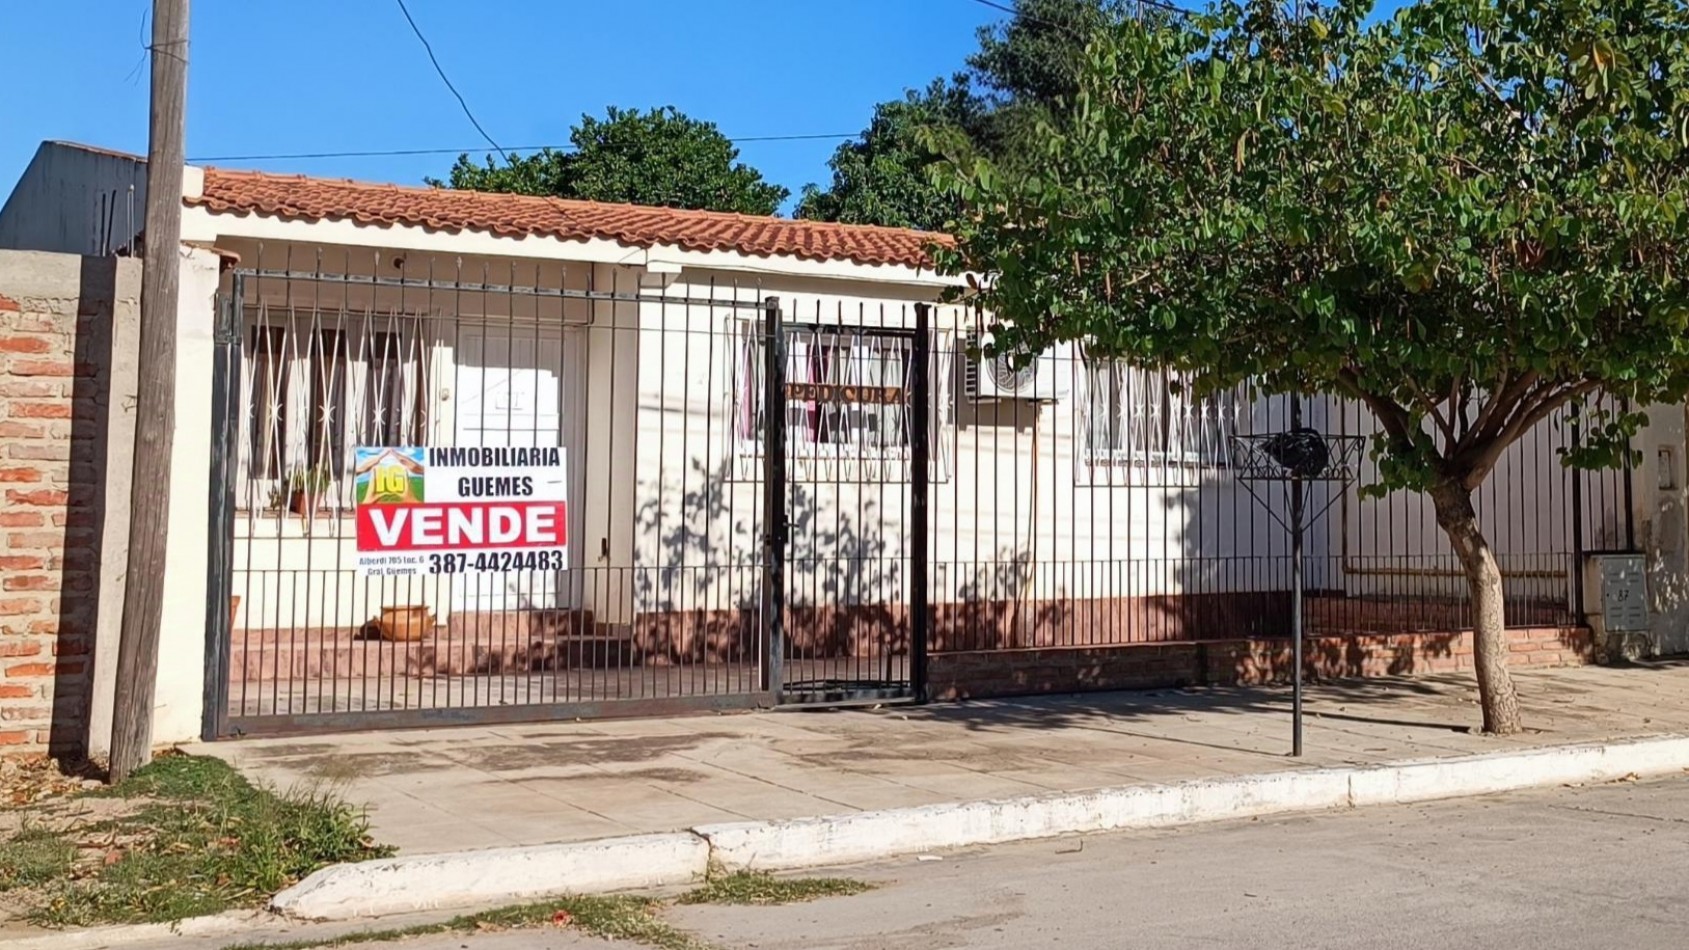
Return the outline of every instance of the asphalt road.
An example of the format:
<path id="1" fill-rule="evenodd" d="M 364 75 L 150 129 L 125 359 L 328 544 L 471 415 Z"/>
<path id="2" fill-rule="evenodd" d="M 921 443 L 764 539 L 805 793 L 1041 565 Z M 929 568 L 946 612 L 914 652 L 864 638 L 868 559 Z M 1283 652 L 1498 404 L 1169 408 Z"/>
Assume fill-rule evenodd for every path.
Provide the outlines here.
<path id="1" fill-rule="evenodd" d="M 665 911 L 670 921 L 723 950 L 1039 950 L 1045 948 L 1152 950 L 1216 947 L 1252 950 L 1383 950 L 1387 948 L 1482 948 L 1486 950 L 1680 950 L 1689 947 L 1689 781 L 1689 775 L 1671 780 L 1560 789 L 1431 804 L 1036 842 L 944 855 L 941 861 L 902 860 L 837 872 L 881 885 L 863 896 L 772 908 L 680 907 Z M 446 936 L 380 944 L 406 950 L 638 950 L 634 944 L 594 941 L 564 929 Z M 178 940 L 167 946 L 219 948 L 236 941 Z"/>

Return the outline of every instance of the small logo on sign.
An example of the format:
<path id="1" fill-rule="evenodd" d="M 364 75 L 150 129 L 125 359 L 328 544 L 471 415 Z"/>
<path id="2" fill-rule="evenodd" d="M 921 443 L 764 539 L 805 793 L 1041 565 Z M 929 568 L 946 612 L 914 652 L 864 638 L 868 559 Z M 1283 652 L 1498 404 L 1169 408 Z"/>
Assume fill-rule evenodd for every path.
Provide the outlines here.
<path id="1" fill-rule="evenodd" d="M 424 474 L 425 470 L 424 449 L 420 447 L 385 447 L 371 448 L 361 447 L 356 450 L 355 493 L 357 504 L 410 504 L 424 501 Z"/>

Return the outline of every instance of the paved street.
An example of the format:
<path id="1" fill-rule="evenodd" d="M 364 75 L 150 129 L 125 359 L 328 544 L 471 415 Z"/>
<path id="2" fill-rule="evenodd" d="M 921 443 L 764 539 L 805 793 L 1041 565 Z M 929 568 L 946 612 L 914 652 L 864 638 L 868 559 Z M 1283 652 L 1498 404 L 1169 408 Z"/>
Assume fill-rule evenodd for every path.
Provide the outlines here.
<path id="1" fill-rule="evenodd" d="M 1341 814 L 1033 843 L 851 871 L 885 886 L 869 895 L 780 908 L 680 908 L 669 912 L 669 920 L 726 950 L 873 950 L 902 947 L 1025 950 L 1029 948 L 1179 948 L 1212 947 L 1371 950 L 1414 947 L 1485 947 L 1491 950 L 1586 950 L 1602 946 L 1639 950 L 1681 950 L 1689 941 L 1689 778 L 1642 784 L 1622 784 Z M 408 950 L 578 950 L 609 945 L 550 931 L 432 939 L 401 944 Z"/>

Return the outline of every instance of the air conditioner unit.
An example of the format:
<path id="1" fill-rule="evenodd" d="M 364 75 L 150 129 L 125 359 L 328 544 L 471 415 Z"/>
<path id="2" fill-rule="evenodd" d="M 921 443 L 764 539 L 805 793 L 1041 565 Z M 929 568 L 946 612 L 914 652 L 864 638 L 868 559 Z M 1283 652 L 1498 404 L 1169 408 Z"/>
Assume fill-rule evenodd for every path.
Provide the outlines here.
<path id="1" fill-rule="evenodd" d="M 1069 395 L 1074 368 L 1072 343 L 1058 343 L 1022 366 L 1005 354 L 988 354 L 992 341 L 991 332 L 969 333 L 965 352 L 964 387 L 968 397 L 975 400 L 1013 399 L 1046 402 L 1061 401 Z"/>

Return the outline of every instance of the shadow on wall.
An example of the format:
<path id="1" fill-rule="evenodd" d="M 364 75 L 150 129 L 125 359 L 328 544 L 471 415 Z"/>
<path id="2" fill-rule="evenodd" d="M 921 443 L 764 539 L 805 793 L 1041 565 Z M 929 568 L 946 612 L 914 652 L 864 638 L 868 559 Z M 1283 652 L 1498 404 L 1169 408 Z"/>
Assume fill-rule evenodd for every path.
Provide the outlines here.
<path id="1" fill-rule="evenodd" d="M 669 480 L 647 492 L 636 514 L 637 547 L 656 562 L 635 570 L 636 621 L 633 636 L 640 662 L 742 662 L 757 659 L 764 569 L 761 483 L 734 478 L 731 459 L 710 467 L 694 457 L 685 478 Z M 891 498 L 906 503 L 906 485 L 888 485 L 873 497 L 859 490 L 847 513 L 828 489 L 861 487 L 789 482 L 787 492 L 788 521 L 785 564 L 786 656 L 797 658 L 906 655 L 910 634 L 906 590 L 907 552 L 898 511 L 887 512 Z"/>
<path id="2" fill-rule="evenodd" d="M 47 451 L 68 463 L 68 478 L 63 500 L 62 529 L 65 543 L 58 573 L 58 612 L 50 751 L 73 760 L 85 757 L 90 749 L 89 710 L 96 631 L 101 621 L 100 574 L 104 551 L 103 535 L 108 515 L 127 520 L 128 498 L 106 498 L 106 474 L 113 455 L 108 435 L 112 419 L 114 336 L 119 258 L 83 258 L 76 313 L 55 315 L 75 324 L 70 385 L 68 442 L 59 443 Z M 108 602 L 108 609 L 121 610 L 121 598 Z M 115 631 L 119 617 L 104 618 Z"/>

